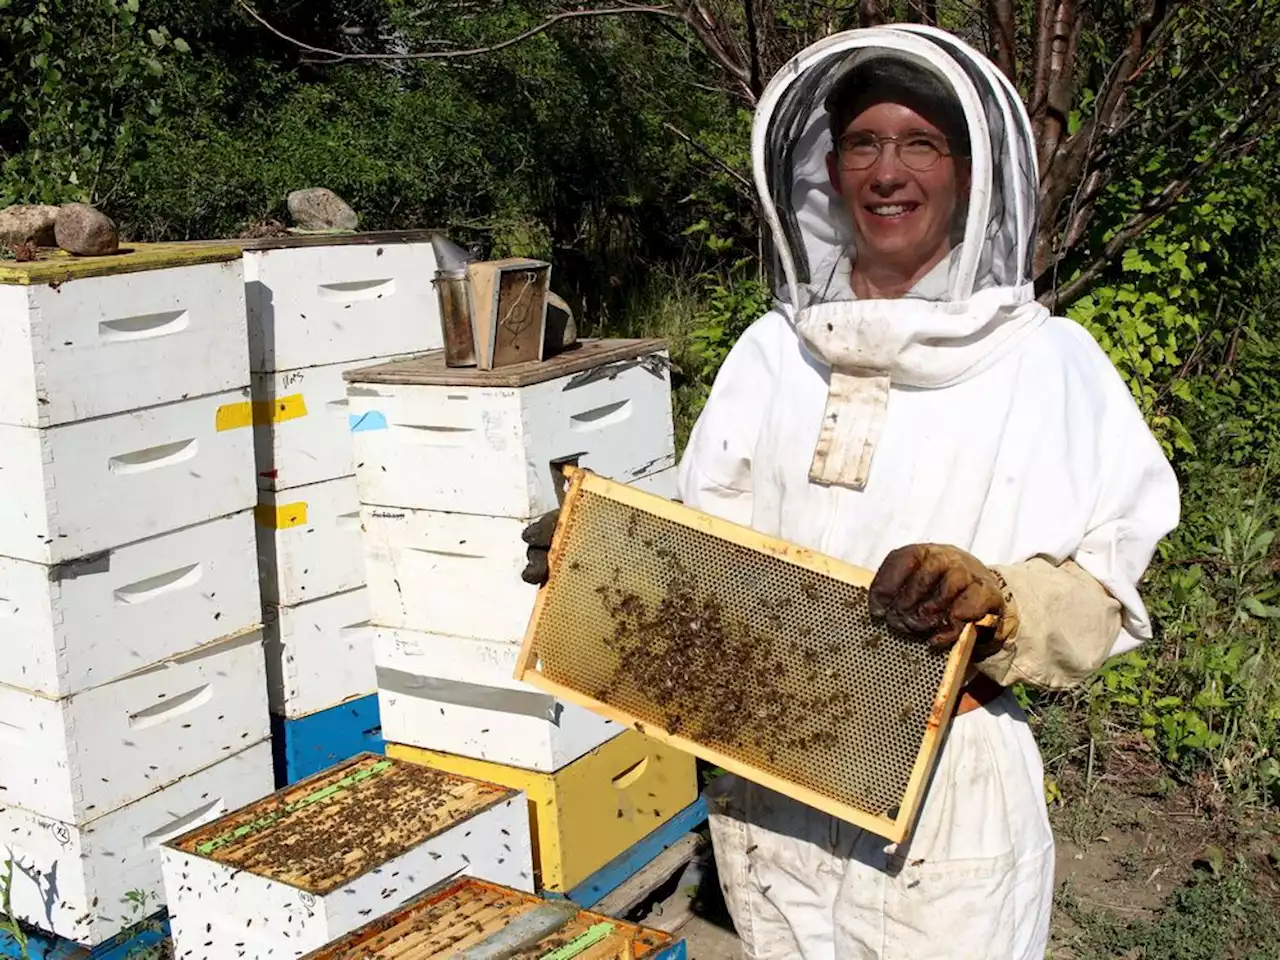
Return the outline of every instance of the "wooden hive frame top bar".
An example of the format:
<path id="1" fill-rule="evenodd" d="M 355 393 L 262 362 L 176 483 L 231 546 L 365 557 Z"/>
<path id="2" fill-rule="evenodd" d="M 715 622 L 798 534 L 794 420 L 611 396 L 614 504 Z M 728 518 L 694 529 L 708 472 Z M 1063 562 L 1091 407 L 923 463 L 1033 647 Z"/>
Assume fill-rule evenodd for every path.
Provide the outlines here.
<path id="1" fill-rule="evenodd" d="M 473 947 L 541 909 L 560 909 L 569 915 L 568 922 L 530 948 L 506 955 L 512 960 L 533 960 L 587 932 L 594 925 L 607 922 L 614 927 L 613 939 L 626 944 L 636 960 L 644 960 L 673 942 L 672 936 L 588 911 L 580 911 L 569 902 L 545 901 L 533 895 L 472 878 L 445 881 L 409 903 L 361 927 L 301 959 L 314 960 L 441 960 Z"/>
<path id="2" fill-rule="evenodd" d="M 872 621 L 865 606 L 873 573 L 576 468 L 567 468 L 568 487 L 551 550 L 551 577 L 539 594 L 518 662 L 516 678 L 897 843 L 909 835 L 965 675 L 974 639 L 972 627 L 946 655 Z"/>

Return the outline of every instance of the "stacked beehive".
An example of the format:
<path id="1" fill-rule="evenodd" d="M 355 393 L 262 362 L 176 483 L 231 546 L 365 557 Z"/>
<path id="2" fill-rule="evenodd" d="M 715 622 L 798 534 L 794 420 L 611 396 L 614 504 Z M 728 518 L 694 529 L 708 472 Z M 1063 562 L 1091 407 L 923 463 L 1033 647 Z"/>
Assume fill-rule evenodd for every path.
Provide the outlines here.
<path id="1" fill-rule="evenodd" d="M 0 267 L 0 720 L 0 869 L 12 860 L 12 915 L 62 939 L 98 945 L 157 905 L 162 890 L 158 843 L 271 789 L 272 777 L 254 545 L 253 449 L 242 264 L 236 247 L 137 246 L 114 256 L 83 261 L 61 256 Z"/>
<path id="2" fill-rule="evenodd" d="M 442 342 L 437 301 L 431 282 L 435 262 L 428 234 L 420 232 L 263 240 L 246 244 L 244 257 L 256 425 L 259 554 L 278 785 L 293 782 L 364 749 L 380 750 L 373 660 L 367 627 L 368 612 L 350 431 L 362 426 L 349 420 L 343 372 L 354 365 L 435 348 Z"/>
<path id="3" fill-rule="evenodd" d="M 436 884 L 464 873 L 530 891 L 533 871 L 525 798 L 517 791 L 366 753 L 352 758 L 164 844 L 162 856 L 175 956 L 179 960 L 222 960 L 233 957 L 291 959 L 318 948 L 399 907 Z"/>
<path id="4" fill-rule="evenodd" d="M 530 520 L 558 506 L 559 464 L 570 462 L 670 497 L 674 492 L 674 448 L 668 362 L 662 341 L 586 341 L 552 359 L 490 370 L 445 367 L 442 352 L 348 372 L 350 415 L 365 428 L 353 435 L 372 619 L 381 720 L 388 753 L 443 770 L 521 789 L 529 795 L 541 889 L 569 894 L 612 860 L 680 815 L 697 797 L 693 759 L 571 704 L 563 703 L 513 680 L 516 659 L 537 591 L 519 578 L 526 559 L 521 533 Z"/>

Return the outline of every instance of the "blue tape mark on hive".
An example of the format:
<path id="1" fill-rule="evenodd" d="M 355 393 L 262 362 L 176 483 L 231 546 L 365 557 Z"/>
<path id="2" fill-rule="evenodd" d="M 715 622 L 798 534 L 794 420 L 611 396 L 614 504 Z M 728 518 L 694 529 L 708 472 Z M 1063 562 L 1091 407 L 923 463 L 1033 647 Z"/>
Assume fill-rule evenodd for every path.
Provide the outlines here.
<path id="1" fill-rule="evenodd" d="M 369 695 L 298 719 L 287 719 L 272 715 L 272 740 L 277 788 L 285 787 L 363 752 L 384 753 L 377 694 Z"/>
<path id="2" fill-rule="evenodd" d="M 682 939 L 677 942 L 663 949 L 662 952 L 656 955 L 652 960 L 687 960 L 687 952 L 686 941 Z"/>
<path id="3" fill-rule="evenodd" d="M 687 833 L 697 828 L 708 818 L 705 798 L 700 796 L 697 800 L 609 862 L 566 894 L 559 894 L 553 891 L 540 891 L 545 898 L 565 898 L 585 909 L 589 909 L 637 873 Z"/>
<path id="4" fill-rule="evenodd" d="M 387 429 L 387 422 L 383 412 L 372 410 L 359 414 L 349 414 L 349 421 L 350 431 L 354 433 L 367 431 Z"/>
<path id="5" fill-rule="evenodd" d="M 27 954 L 31 960 L 126 960 L 137 955 L 144 948 L 158 944 L 169 936 L 168 916 L 163 910 L 138 926 L 146 928 L 138 931 L 127 931 L 94 948 L 88 948 L 63 938 L 34 933 L 28 935 Z M 10 933 L 0 931 L 0 958 L 21 958 L 24 954 Z"/>

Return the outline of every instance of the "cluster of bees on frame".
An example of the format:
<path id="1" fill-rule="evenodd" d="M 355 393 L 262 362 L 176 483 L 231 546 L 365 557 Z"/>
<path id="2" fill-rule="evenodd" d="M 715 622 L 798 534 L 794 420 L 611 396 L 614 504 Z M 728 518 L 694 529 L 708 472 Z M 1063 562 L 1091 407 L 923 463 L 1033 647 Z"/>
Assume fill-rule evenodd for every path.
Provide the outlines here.
<path id="1" fill-rule="evenodd" d="M 598 700 L 622 708 L 671 733 L 777 761 L 779 755 L 836 749 L 856 714 L 854 687 L 840 654 L 854 643 L 867 650 L 879 650 L 883 639 L 876 631 L 850 631 L 842 613 L 861 610 L 855 599 L 843 599 L 824 614 L 842 621 L 834 627 L 806 610 L 823 602 L 819 583 L 807 578 L 781 599 L 758 598 L 750 616 L 734 615 L 714 589 L 703 587 L 679 554 L 688 553 L 653 531 L 640 510 L 629 509 L 623 527 L 625 543 L 642 549 L 660 561 L 662 596 L 650 601 L 632 589 L 623 566 L 603 567 L 607 577 L 593 588 L 611 619 L 612 632 L 603 641 L 616 656 L 616 670 L 591 693 Z M 918 718 L 914 704 L 903 702 L 898 717 L 904 726 Z M 906 669 L 918 677 L 923 664 L 922 655 L 907 655 Z M 583 559 L 574 559 L 568 569 L 589 576 L 594 573 Z M 654 583 L 652 564 L 637 556 L 637 564 L 648 564 L 646 580 Z"/>

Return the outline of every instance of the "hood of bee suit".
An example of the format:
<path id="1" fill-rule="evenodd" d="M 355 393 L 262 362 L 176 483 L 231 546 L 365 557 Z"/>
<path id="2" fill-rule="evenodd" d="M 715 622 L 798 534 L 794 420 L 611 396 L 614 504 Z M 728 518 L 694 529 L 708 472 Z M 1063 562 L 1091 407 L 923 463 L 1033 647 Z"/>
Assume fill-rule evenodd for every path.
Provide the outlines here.
<path id="1" fill-rule="evenodd" d="M 939 389 L 979 374 L 1015 348 L 1020 340 L 1049 317 L 1035 300 L 1031 276 L 1036 228 L 1038 176 L 1033 135 L 1026 110 L 1012 85 L 993 63 L 950 33 L 917 25 L 897 25 L 835 33 L 800 52 L 777 73 L 762 95 L 755 114 L 752 141 L 753 172 L 769 234 L 774 293 L 806 349 L 831 371 L 828 400 L 810 471 L 812 482 L 858 489 L 866 484 L 893 386 Z M 902 298 L 857 300 L 849 282 L 850 265 L 857 257 L 858 237 L 843 201 L 829 181 L 825 158 L 833 148 L 826 98 L 841 75 L 876 58 L 897 58 L 933 74 L 962 110 L 969 140 L 970 189 L 950 253 Z"/>

